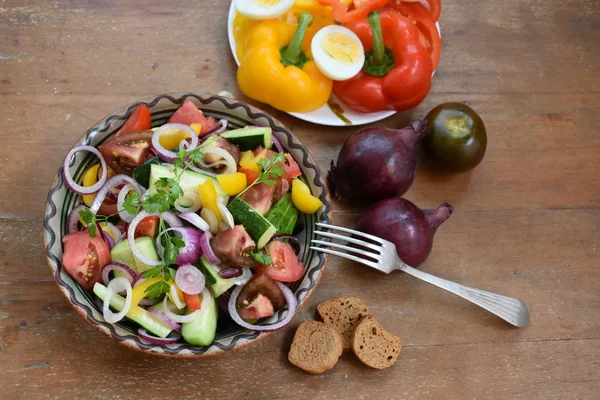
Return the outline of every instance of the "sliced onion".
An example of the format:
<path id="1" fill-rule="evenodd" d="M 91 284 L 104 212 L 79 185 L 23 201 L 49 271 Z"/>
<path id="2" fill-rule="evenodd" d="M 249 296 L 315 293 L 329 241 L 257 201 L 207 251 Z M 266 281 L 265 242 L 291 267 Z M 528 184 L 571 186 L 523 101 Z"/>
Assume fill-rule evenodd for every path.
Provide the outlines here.
<path id="1" fill-rule="evenodd" d="M 132 287 L 134 287 L 146 280 L 144 277 L 145 273 L 145 271 L 142 272 L 134 276 L 132 283 Z"/>
<path id="2" fill-rule="evenodd" d="M 217 201 L 218 208 L 221 214 L 222 221 L 224 222 L 227 228 L 233 228 L 235 225 L 234 219 L 231 213 L 227 208 L 225 204 L 225 199 L 221 197 L 219 197 Z"/>
<path id="3" fill-rule="evenodd" d="M 134 235 L 136 228 L 140 221 L 147 217 L 152 216 L 158 216 L 158 214 L 154 213 L 153 214 L 147 213 L 144 209 L 138 213 L 138 215 L 130 222 L 127 233 L 127 238 L 130 249 L 134 256 L 135 257 L 144 264 L 150 266 L 154 266 L 161 265 L 162 261 L 158 261 L 152 260 L 144 256 L 137 248 L 135 244 L 135 240 Z"/>
<path id="4" fill-rule="evenodd" d="M 156 309 L 154 308 L 149 308 L 148 311 L 160 320 L 166 324 L 174 330 L 178 332 L 180 332 L 181 328 L 181 326 L 177 323 L 173 321 L 168 318 L 162 313 Z"/>
<path id="5" fill-rule="evenodd" d="M 237 286 L 242 286 L 246 284 L 252 277 L 252 273 L 249 267 L 243 267 L 242 270 L 242 275 L 239 276 L 231 279 L 232 282 Z"/>
<path id="6" fill-rule="evenodd" d="M 219 127 L 211 133 L 219 134 L 223 132 L 227 129 L 228 125 L 228 120 L 224 119 L 220 119 L 219 121 L 220 127 Z"/>
<path id="7" fill-rule="evenodd" d="M 225 279 L 230 279 L 235 278 L 241 275 L 242 275 L 243 271 L 239 268 L 235 268 L 231 267 L 232 268 L 226 268 L 218 271 L 219 276 L 220 276 Z"/>
<path id="8" fill-rule="evenodd" d="M 167 297 L 163 300 L 164 312 L 165 316 L 175 322 L 180 323 L 184 323 L 191 322 L 201 316 L 203 312 L 207 310 L 209 303 L 212 299 L 211 295 L 206 288 L 202 291 L 203 299 L 200 310 L 196 310 L 190 314 L 184 315 L 178 315 L 171 312 L 167 307 Z"/>
<path id="9" fill-rule="evenodd" d="M 222 173 L 233 173 L 237 171 L 237 164 L 235 160 L 231 154 L 226 150 L 222 148 L 214 146 L 215 147 L 210 147 L 204 150 L 204 154 L 212 153 L 221 156 L 223 159 L 210 164 L 206 164 L 201 161 L 199 164 L 204 167 L 213 167 L 219 165 L 226 165 L 227 169 Z"/>
<path id="10" fill-rule="evenodd" d="M 190 126 L 182 124 L 169 123 L 164 125 L 159 128 L 153 133 L 152 140 L 152 148 L 159 157 L 163 160 L 169 162 L 173 162 L 177 158 L 177 154 L 175 152 L 165 149 L 160 143 L 159 138 L 166 132 L 173 130 L 178 130 L 186 132 L 190 136 L 191 142 L 187 148 L 192 149 L 196 148 L 198 144 L 198 136 L 194 130 Z"/>
<path id="11" fill-rule="evenodd" d="M 187 212 L 189 213 L 183 213 L 179 214 L 179 218 L 180 218 L 190 223 L 196 227 L 204 232 L 209 231 L 210 227 L 208 223 L 197 214 L 195 213 Z"/>
<path id="12" fill-rule="evenodd" d="M 80 217 L 80 216 L 79 212 L 87 208 L 86 207 L 85 205 L 79 205 L 75 207 L 74 207 L 69 214 L 68 219 L 68 232 L 71 233 L 78 231 L 78 224 Z"/>
<path id="13" fill-rule="evenodd" d="M 160 235 L 155 240 L 155 244 L 159 253 L 162 257 L 164 250 L 160 240 L 163 234 L 172 231 L 177 232 L 185 244 L 185 247 L 179 249 L 179 254 L 176 260 L 176 264 L 179 265 L 191 264 L 197 261 L 202 254 L 202 248 L 200 243 L 202 238 L 203 233 L 194 228 L 188 227 L 173 227 L 162 231 Z"/>
<path id="14" fill-rule="evenodd" d="M 175 209 L 181 213 L 188 212 L 193 212 L 193 213 L 197 211 L 201 208 L 201 204 L 199 195 L 197 190 L 190 190 L 185 192 L 184 191 L 184 195 L 175 200 L 174 205 Z M 192 203 L 190 206 L 184 206 L 181 202 L 186 200 Z"/>
<path id="15" fill-rule="evenodd" d="M 134 186 L 130 184 L 126 184 L 119 192 L 119 194 L 117 198 L 117 202 L 118 212 L 121 219 L 126 222 L 130 222 L 135 216 L 126 211 L 123 207 L 126 197 L 130 191 L 137 190 Z"/>
<path id="16" fill-rule="evenodd" d="M 203 208 L 200 213 L 201 217 L 208 223 L 209 227 L 209 231 L 214 234 L 218 233 L 219 229 L 219 222 L 216 217 L 214 213 L 210 209 L 206 208 Z"/>
<path id="17" fill-rule="evenodd" d="M 132 287 L 130 282 L 125 278 L 120 277 L 112 279 L 108 284 L 103 304 L 103 316 L 107 323 L 116 323 L 122 320 L 129 311 L 132 303 Z M 113 313 L 110 309 L 110 301 L 112 297 L 125 289 L 126 293 L 125 304 L 122 310 L 118 313 Z"/>
<path id="18" fill-rule="evenodd" d="M 105 222 L 105 227 L 107 227 L 111 232 L 114 239 L 115 244 L 120 242 L 121 240 L 122 242 L 123 235 L 117 226 L 110 222 Z"/>
<path id="19" fill-rule="evenodd" d="M 183 309 L 186 305 L 180 298 L 175 285 L 171 285 L 170 288 L 170 295 L 171 299 L 174 304 L 179 310 Z"/>
<path id="20" fill-rule="evenodd" d="M 105 286 L 107 286 L 110 280 L 109 277 L 110 272 L 116 271 L 121 272 L 124 276 L 124 278 L 128 280 L 132 286 L 134 286 L 133 281 L 136 275 L 135 271 L 124 263 L 116 262 L 112 262 L 105 266 L 102 270 L 102 279 Z"/>
<path id="21" fill-rule="evenodd" d="M 178 227 L 183 226 L 183 224 L 179 217 L 174 213 L 170 211 L 166 211 L 166 212 L 161 213 L 161 215 L 164 221 L 171 227 Z"/>
<path id="22" fill-rule="evenodd" d="M 200 240 L 200 245 L 202 249 L 203 254 L 210 263 L 215 264 L 219 264 L 222 262 L 218 256 L 214 252 L 210 244 L 210 239 L 212 238 L 212 234 L 209 232 L 205 232 L 202 236 Z"/>
<path id="23" fill-rule="evenodd" d="M 273 144 L 277 150 L 279 152 L 283 152 L 285 151 L 282 145 L 280 140 L 277 138 L 275 134 L 272 134 L 272 138 Z"/>
<path id="24" fill-rule="evenodd" d="M 175 281 L 179 289 L 183 292 L 189 295 L 196 295 L 200 293 L 204 290 L 205 284 L 205 278 L 203 274 L 195 266 L 188 264 L 179 267 L 176 272 L 175 277 Z"/>
<path id="25" fill-rule="evenodd" d="M 198 173 L 213 177 L 213 178 L 217 176 L 217 174 L 212 171 L 207 168 L 211 168 L 209 167 L 206 168 L 208 169 L 201 168 L 200 168 L 192 164 L 191 163 L 188 167 L 192 170 Z"/>
<path id="26" fill-rule="evenodd" d="M 100 228 L 100 230 L 102 237 L 106 244 L 109 250 L 110 250 L 114 247 L 115 243 L 115 242 L 112 236 Z"/>
<path id="27" fill-rule="evenodd" d="M 272 331 L 280 329 L 289 323 L 293 318 L 296 308 L 297 303 L 293 293 L 288 287 L 279 282 L 276 282 L 282 291 L 288 306 L 287 315 L 280 321 L 276 323 L 268 325 L 253 325 L 248 323 L 241 318 L 236 307 L 236 301 L 243 287 L 244 286 L 237 286 L 232 293 L 228 305 L 228 310 L 231 317 L 237 324 L 247 329 L 257 331 Z"/>
<path id="28" fill-rule="evenodd" d="M 151 306 L 156 304 L 161 300 L 157 298 L 154 299 L 144 298 L 142 299 L 141 299 L 138 305 L 144 307 Z"/>
<path id="29" fill-rule="evenodd" d="M 63 163 L 63 174 L 67 186 L 77 194 L 86 195 L 92 194 L 98 192 L 106 182 L 108 174 L 107 172 L 106 163 L 101 153 L 95 147 L 86 145 L 79 145 L 81 146 L 76 146 L 69 151 Z M 81 186 L 75 182 L 70 174 L 69 167 L 71 162 L 71 158 L 78 152 L 89 152 L 95 155 L 100 160 L 102 171 L 102 175 L 98 182 L 91 186 Z"/>
<path id="30" fill-rule="evenodd" d="M 125 184 L 129 184 L 133 186 L 140 194 L 142 197 L 145 193 L 145 189 L 136 181 L 132 178 L 126 175 L 122 174 L 118 174 L 109 179 L 100 190 L 97 194 L 90 207 L 92 213 L 96 214 L 106 197 L 108 192 L 115 187 L 119 185 Z"/>
<path id="31" fill-rule="evenodd" d="M 181 334 L 178 332 L 172 332 L 165 338 L 161 338 L 150 334 L 143 328 L 138 328 L 138 336 L 142 339 L 148 342 L 159 345 L 167 345 L 176 343 L 181 337 Z"/>

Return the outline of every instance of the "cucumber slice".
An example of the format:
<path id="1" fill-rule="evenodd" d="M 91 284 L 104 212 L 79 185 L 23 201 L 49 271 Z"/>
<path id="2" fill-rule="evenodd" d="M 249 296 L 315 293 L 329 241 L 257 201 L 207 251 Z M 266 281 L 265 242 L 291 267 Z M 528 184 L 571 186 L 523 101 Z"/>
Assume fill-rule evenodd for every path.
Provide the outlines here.
<path id="1" fill-rule="evenodd" d="M 262 249 L 275 234 L 277 231 L 276 227 L 270 222 L 239 197 L 236 197 L 227 207 L 231 213 L 236 224 L 242 224 L 250 236 L 256 243 L 258 249 Z"/>
<path id="2" fill-rule="evenodd" d="M 133 177 L 138 183 L 144 187 L 148 187 L 150 179 L 151 165 L 156 164 L 161 164 L 162 160 L 158 157 L 153 157 L 141 165 L 133 169 Z"/>
<path id="3" fill-rule="evenodd" d="M 215 298 L 220 296 L 229 289 L 234 286 L 234 284 L 231 279 L 225 279 L 221 277 L 215 269 L 215 268 L 219 268 L 210 263 L 206 258 L 207 257 L 202 256 L 200 260 L 196 265 L 198 266 L 205 276 L 207 283 Z"/>
<path id="4" fill-rule="evenodd" d="M 182 173 L 179 183 L 184 192 L 189 190 L 192 191 L 197 191 L 198 186 L 210 179 L 212 179 L 216 189 L 218 196 L 228 198 L 228 195 L 220 185 L 217 179 L 207 175 L 188 170 L 187 170 Z M 160 178 L 166 177 L 167 178 L 175 178 L 175 173 L 173 167 L 163 165 L 153 164 L 150 166 L 149 191 L 150 195 L 155 194 L 157 190 L 156 185 L 156 181 Z"/>
<path id="5" fill-rule="evenodd" d="M 211 296 L 208 307 L 202 311 L 199 317 L 191 322 L 181 324 L 181 333 L 186 342 L 196 346 L 209 346 L 214 340 L 216 333 L 218 314 L 218 310 L 215 299 Z"/>
<path id="6" fill-rule="evenodd" d="M 249 150 L 253 150 L 260 146 L 262 146 L 267 149 L 271 148 L 273 143 L 272 138 L 272 131 L 270 127 L 246 127 L 244 128 L 228 131 L 221 134 L 222 137 L 239 146 L 241 151 Z"/>
<path id="7" fill-rule="evenodd" d="M 127 318 L 137 323 L 156 336 L 163 338 L 167 337 L 172 330 L 173 329 L 149 312 L 138 306 L 136 306 L 131 308 L 129 312 L 126 315 Z M 125 298 L 115 293 L 110 300 L 110 306 L 117 311 L 121 311 L 125 304 Z M 93 289 L 94 293 L 102 300 L 104 301 L 107 289 L 103 284 L 96 283 Z"/>
<path id="8" fill-rule="evenodd" d="M 292 202 L 291 194 L 287 193 L 266 213 L 265 218 L 275 226 L 278 234 L 292 234 L 298 218 L 299 212 Z"/>
<path id="9" fill-rule="evenodd" d="M 112 249 L 110 253 L 112 261 L 119 262 L 127 265 L 137 273 L 145 271 L 151 267 L 143 263 L 135 257 L 131 251 L 127 240 L 123 240 L 115 245 Z M 155 261 L 159 261 L 158 254 L 157 254 L 153 239 L 150 237 L 145 236 L 135 239 L 136 247 L 145 257 Z M 117 272 L 115 276 L 120 276 Z"/>

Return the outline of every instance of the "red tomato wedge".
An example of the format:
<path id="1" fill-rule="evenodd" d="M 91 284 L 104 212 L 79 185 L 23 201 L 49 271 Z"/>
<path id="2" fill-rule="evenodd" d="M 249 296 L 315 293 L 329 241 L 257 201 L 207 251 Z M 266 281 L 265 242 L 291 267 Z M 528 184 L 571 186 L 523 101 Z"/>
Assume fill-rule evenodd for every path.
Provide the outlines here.
<path id="1" fill-rule="evenodd" d="M 142 237 L 145 236 L 154 237 L 158 228 L 159 222 L 159 216 L 151 216 L 145 218 L 139 222 L 134 233 L 134 238 Z"/>
<path id="2" fill-rule="evenodd" d="M 279 162 L 285 172 L 282 177 L 291 183 L 292 179 L 298 177 L 302 175 L 299 165 L 295 161 L 292 156 L 288 153 L 284 154 L 288 162 Z"/>
<path id="3" fill-rule="evenodd" d="M 136 107 L 134 111 L 121 128 L 116 134 L 115 136 L 119 136 L 134 132 L 141 131 L 149 130 L 151 127 L 151 116 L 150 111 L 146 105 L 141 104 Z"/>
<path id="4" fill-rule="evenodd" d="M 102 269 L 111 261 L 109 250 L 103 239 L 98 235 L 92 239 L 87 231 L 70 233 L 62 238 L 64 249 L 62 263 L 69 274 L 83 287 L 88 291 L 92 291 L 94 284 L 101 280 Z"/>
<path id="5" fill-rule="evenodd" d="M 200 310 L 201 308 L 201 300 L 199 295 L 191 295 L 184 293 L 183 293 L 186 306 L 191 310 Z"/>
<path id="6" fill-rule="evenodd" d="M 258 177 L 259 173 L 257 170 L 253 170 L 240 167 L 238 167 L 238 172 L 244 173 L 246 176 L 247 180 L 247 184 L 249 185 L 255 181 Z"/>
<path id="7" fill-rule="evenodd" d="M 176 112 L 172 115 L 168 121 L 168 123 L 178 123 L 186 125 L 190 125 L 193 123 L 198 123 L 202 125 L 201 134 L 207 133 L 212 130 L 218 125 L 218 121 L 211 117 L 204 116 L 203 114 L 190 99 L 184 101 L 184 102 Z"/>
<path id="8" fill-rule="evenodd" d="M 305 269 L 303 264 L 299 260 L 292 247 L 288 243 L 280 241 L 273 241 L 267 245 L 267 250 L 273 261 L 270 266 L 258 266 L 256 270 L 258 274 L 265 273 L 272 279 L 283 282 L 293 282 L 298 280 L 304 275 Z"/>

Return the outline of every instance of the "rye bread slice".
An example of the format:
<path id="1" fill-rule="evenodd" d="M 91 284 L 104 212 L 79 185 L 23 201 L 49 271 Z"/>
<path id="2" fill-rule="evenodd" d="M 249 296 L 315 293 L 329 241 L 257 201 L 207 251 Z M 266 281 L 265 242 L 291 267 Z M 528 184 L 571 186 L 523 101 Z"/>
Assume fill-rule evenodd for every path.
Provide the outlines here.
<path id="1" fill-rule="evenodd" d="M 362 317 L 370 315 L 367 307 L 360 298 L 348 296 L 344 296 L 321 303 L 317 307 L 318 312 L 323 321 L 337 330 L 341 336 L 344 350 L 350 349 L 352 345 L 352 336 L 357 325 Z"/>
<path id="2" fill-rule="evenodd" d="M 298 328 L 295 334 L 288 357 L 289 361 L 294 365 L 310 373 L 315 374 L 324 372 L 334 367 L 342 353 L 342 344 L 341 337 L 335 329 L 321 322 L 315 321 L 304 321 Z"/>
<path id="3" fill-rule="evenodd" d="M 378 369 L 382 369 L 390 367 L 397 361 L 402 345 L 402 340 L 398 337 L 386 331 L 373 316 L 365 316 L 358 324 L 354 332 L 352 340 L 352 350 L 361 362 L 370 367 Z"/>

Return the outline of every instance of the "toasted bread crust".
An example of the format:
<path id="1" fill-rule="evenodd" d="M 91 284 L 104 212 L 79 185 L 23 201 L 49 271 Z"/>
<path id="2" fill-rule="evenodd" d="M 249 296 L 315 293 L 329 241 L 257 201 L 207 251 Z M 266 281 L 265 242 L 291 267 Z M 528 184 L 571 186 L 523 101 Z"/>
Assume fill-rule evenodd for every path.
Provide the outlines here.
<path id="1" fill-rule="evenodd" d="M 344 350 L 350 349 L 352 345 L 352 335 L 361 318 L 370 314 L 367 307 L 360 298 L 348 296 L 344 296 L 321 303 L 317 307 L 318 312 L 323 321 L 337 330 L 341 336 Z"/>
<path id="2" fill-rule="evenodd" d="M 338 332 L 332 327 L 321 322 L 315 321 L 304 321 L 298 328 L 295 334 L 288 356 L 289 361 L 294 365 L 310 373 L 315 374 L 322 373 L 334 367 L 343 351 L 342 346 L 342 340 Z"/>
<path id="3" fill-rule="evenodd" d="M 354 332 L 352 339 L 352 349 L 357 358 L 367 366 L 378 369 L 383 369 L 392 366 L 398 359 L 402 345 L 402 340 L 398 337 L 385 330 L 373 316 L 366 316 L 361 319 Z"/>

